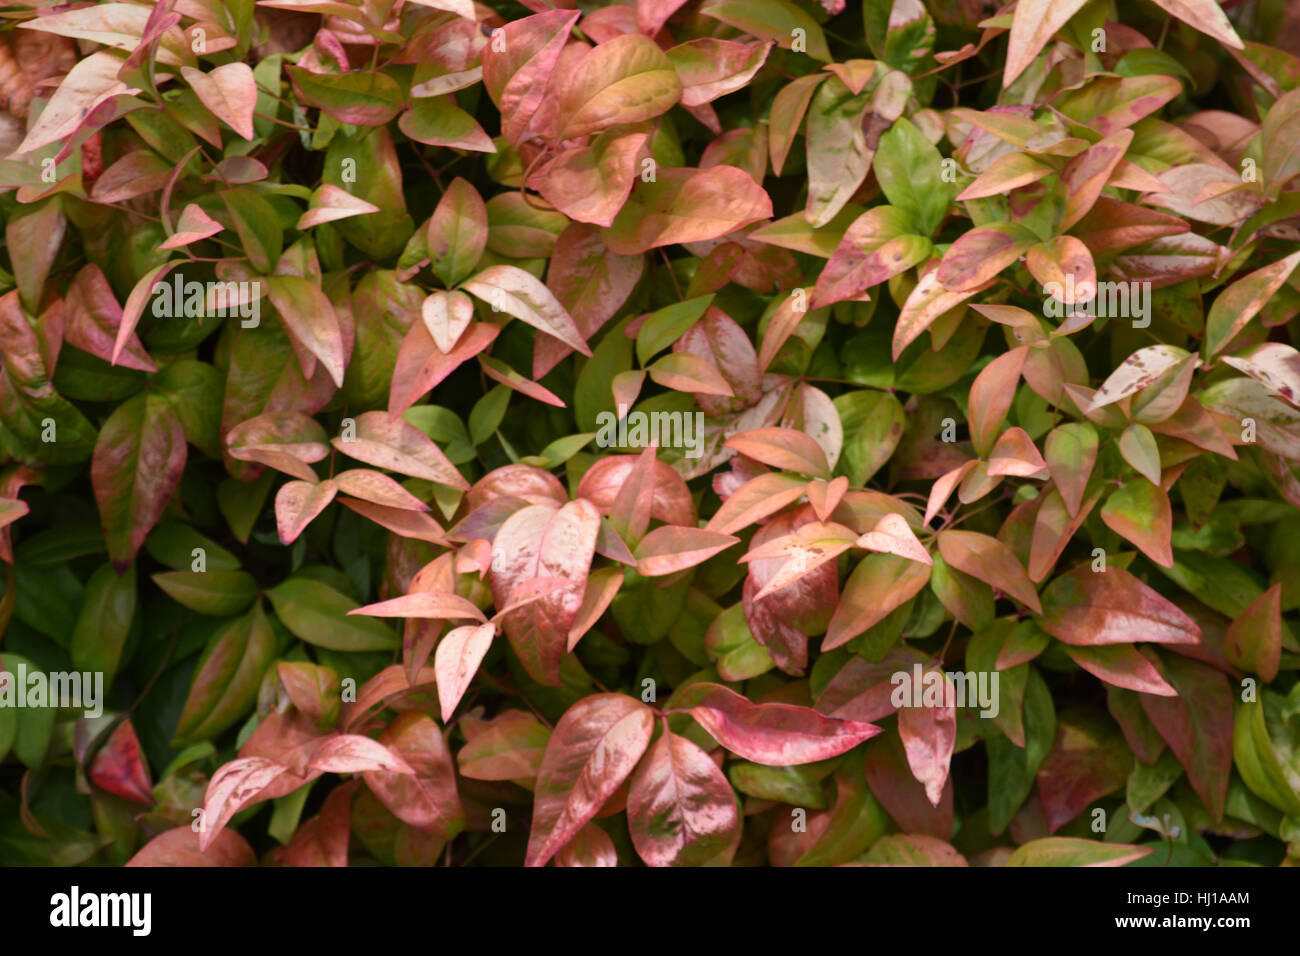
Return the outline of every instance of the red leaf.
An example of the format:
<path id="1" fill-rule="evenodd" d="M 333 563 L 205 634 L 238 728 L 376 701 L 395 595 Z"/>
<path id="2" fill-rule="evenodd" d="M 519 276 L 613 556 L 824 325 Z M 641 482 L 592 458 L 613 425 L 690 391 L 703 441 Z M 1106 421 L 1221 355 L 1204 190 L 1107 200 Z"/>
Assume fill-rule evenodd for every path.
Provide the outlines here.
<path id="1" fill-rule="evenodd" d="M 542 866 L 592 818 L 630 775 L 649 745 L 654 725 L 654 711 L 636 699 L 620 694 L 604 693 L 584 697 L 566 711 L 552 732 L 537 776 L 533 816 L 526 860 L 526 866 Z"/>
<path id="2" fill-rule="evenodd" d="M 825 453 L 819 444 L 804 432 L 786 428 L 769 427 L 750 430 L 729 437 L 724 444 L 736 451 L 772 467 L 828 479 L 830 472 Z"/>
<path id="3" fill-rule="evenodd" d="M 666 731 L 650 750 L 632 778 L 628 798 L 628 823 L 633 843 L 642 860 L 649 866 L 694 866 L 709 862 L 734 845 L 740 838 L 740 819 L 733 791 L 722 771 L 706 752 L 686 738 Z"/>
<path id="4" fill-rule="evenodd" d="M 407 711 L 397 716 L 373 746 L 388 749 L 407 765 L 408 773 L 373 770 L 363 774 L 367 786 L 392 813 L 408 825 L 450 840 L 463 829 L 465 818 L 457 791 L 452 761 L 441 731 L 431 717 L 417 711 Z"/>
<path id="5" fill-rule="evenodd" d="M 1169 655 L 1161 659 L 1161 671 L 1177 693 L 1176 697 L 1140 696 L 1143 710 L 1186 769 L 1188 780 L 1216 822 L 1222 821 L 1233 758 L 1234 693 L 1227 676 L 1211 666 L 1179 656 Z"/>
<path id="6" fill-rule="evenodd" d="M 330 441 L 336 449 L 357 460 L 413 477 L 421 478 L 451 487 L 468 490 L 469 484 L 436 444 L 417 428 L 401 418 L 391 418 L 383 412 L 374 411 L 361 414 L 355 418 L 355 434 L 352 438 L 336 437 Z"/>
<path id="7" fill-rule="evenodd" d="M 593 821 L 583 826 L 554 857 L 555 865 L 559 867 L 616 867 L 618 862 L 617 851 L 610 836 Z"/>
<path id="8" fill-rule="evenodd" d="M 96 786 L 129 800 L 151 807 L 156 803 L 146 764 L 132 722 L 128 719 L 118 724 L 103 747 L 97 752 L 89 770 L 89 777 Z"/>
<path id="9" fill-rule="evenodd" d="M 698 528 L 665 525 L 653 530 L 640 542 L 635 551 L 638 573 L 648 577 L 663 576 L 697 565 L 737 543 L 739 539 L 730 535 L 724 535 Z"/>
<path id="10" fill-rule="evenodd" d="M 496 631 L 495 624 L 459 626 L 444 636 L 438 645 L 435 655 L 435 668 L 442 719 L 444 723 L 448 722 L 489 648 Z"/>
<path id="11" fill-rule="evenodd" d="M 778 511 L 803 496 L 808 484 L 803 478 L 784 474 L 763 474 L 747 482 L 728 496 L 706 527 L 708 530 L 723 534 L 732 534 Z"/>
<path id="12" fill-rule="evenodd" d="M 823 652 L 840 646 L 865 631 L 916 595 L 929 581 L 932 566 L 891 554 L 869 554 L 857 565 L 846 583 L 822 644 Z"/>
<path id="13" fill-rule="evenodd" d="M 1037 613 L 1042 613 L 1042 607 L 1037 592 L 1020 562 L 1009 548 L 996 538 L 974 532 L 947 529 L 937 536 L 941 555 L 949 565 L 1003 591 Z"/>
<path id="14" fill-rule="evenodd" d="M 898 711 L 898 729 L 912 774 L 924 786 L 927 798 L 935 808 L 939 806 L 948 777 L 949 767 L 956 738 L 956 719 L 955 692 L 947 676 L 939 668 L 931 668 L 926 674 L 938 674 L 944 686 L 944 704 L 940 706 L 913 706 L 909 699 Z"/>
<path id="15" fill-rule="evenodd" d="M 1043 592 L 1043 610 L 1040 625 L 1051 635 L 1068 644 L 1085 646 L 1143 641 L 1172 644 L 1198 644 L 1201 640 L 1201 628 L 1176 606 L 1131 574 L 1117 567 L 1109 567 L 1103 572 L 1093 573 L 1088 565 L 1082 565 L 1056 578 Z"/>
<path id="16" fill-rule="evenodd" d="M 687 712 L 724 747 L 746 760 L 771 766 L 786 766 L 814 762 L 839 755 L 881 732 L 875 725 L 826 717 L 807 707 L 782 703 L 756 704 L 717 683 L 692 684 L 679 700 L 675 712 Z"/>
<path id="17" fill-rule="evenodd" d="M 538 577 L 558 577 L 571 582 L 569 586 L 503 616 L 501 623 L 514 650 L 533 678 L 544 684 L 558 687 L 560 662 L 567 651 L 569 631 L 580 608 L 600 526 L 600 515 L 591 503 L 580 498 L 557 508 L 551 505 L 530 505 L 508 517 L 493 541 L 493 565 L 488 578 L 497 608 L 505 607 L 521 582 Z"/>
<path id="18" fill-rule="evenodd" d="M 206 847 L 200 847 L 200 835 L 187 824 L 164 832 L 151 840 L 134 855 L 124 866 L 133 867 L 255 866 L 257 859 L 251 847 L 237 832 L 223 829 Z"/>
<path id="19" fill-rule="evenodd" d="M 1132 758 L 1122 737 L 1106 719 L 1087 712 L 1067 713 L 1058 716 L 1054 747 L 1044 760 L 1037 774 L 1037 783 L 1049 832 L 1054 832 L 1074 818 L 1096 800 L 1124 786 L 1132 765 Z"/>
<path id="20" fill-rule="evenodd" d="M 1173 696 L 1177 694 L 1160 675 L 1158 669 L 1132 644 L 1112 644 L 1085 647 L 1065 645 L 1064 650 L 1079 666 L 1106 682 L 1125 689 L 1162 696 Z"/>

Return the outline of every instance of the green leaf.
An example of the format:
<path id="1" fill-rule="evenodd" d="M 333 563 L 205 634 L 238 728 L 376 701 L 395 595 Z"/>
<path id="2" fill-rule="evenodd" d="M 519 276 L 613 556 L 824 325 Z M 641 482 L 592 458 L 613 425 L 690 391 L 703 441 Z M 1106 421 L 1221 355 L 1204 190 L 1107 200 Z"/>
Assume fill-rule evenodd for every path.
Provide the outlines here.
<path id="1" fill-rule="evenodd" d="M 257 598 L 257 581 L 248 573 L 236 570 L 213 570 L 203 572 L 184 570 L 153 574 L 153 581 L 174 600 L 186 607 L 202 614 L 225 617 L 241 613 Z"/>
<path id="2" fill-rule="evenodd" d="M 370 651 L 387 650 L 400 646 L 400 638 L 377 619 L 363 616 L 348 616 L 349 612 L 361 607 L 359 603 L 321 582 L 297 576 L 287 580 L 266 592 L 279 618 L 292 633 L 307 643 L 338 651 Z"/>
<path id="3" fill-rule="evenodd" d="M 662 350 L 669 347 L 700 319 L 711 304 L 715 296 L 709 294 L 671 304 L 645 316 L 636 337 L 636 353 L 638 363 L 644 366 Z"/>
<path id="4" fill-rule="evenodd" d="M 957 192 L 957 184 L 942 181 L 942 156 L 911 122 L 900 117 L 881 138 L 873 163 L 876 176 L 891 205 L 907 213 L 915 227 L 913 231 L 928 237 L 936 232 Z"/>
<path id="5" fill-rule="evenodd" d="M 255 703 L 263 675 L 275 655 L 277 640 L 259 601 L 247 615 L 230 623 L 213 635 L 195 669 L 192 683 L 171 742 L 173 748 L 178 749 L 213 738 L 245 716 Z"/>
<path id="6" fill-rule="evenodd" d="M 136 567 L 133 563 L 126 573 L 119 576 L 111 563 L 100 566 L 87 582 L 80 611 L 69 648 L 74 670 L 103 673 L 105 687 L 111 686 L 118 669 L 135 614 L 137 598 L 136 587 Z"/>

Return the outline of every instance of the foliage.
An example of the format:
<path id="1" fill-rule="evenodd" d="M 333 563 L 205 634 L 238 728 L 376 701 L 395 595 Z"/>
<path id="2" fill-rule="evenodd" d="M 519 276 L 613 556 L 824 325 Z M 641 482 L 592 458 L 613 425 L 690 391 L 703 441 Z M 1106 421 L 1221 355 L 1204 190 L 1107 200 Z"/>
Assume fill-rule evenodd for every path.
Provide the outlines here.
<path id="1" fill-rule="evenodd" d="M 6 671 L 102 674 L 104 714 L 64 701 L 0 709 L 0 863 L 398 865 L 1277 864 L 1300 857 L 1300 353 L 1294 348 L 1300 311 L 1300 49 L 1276 48 L 1293 8 L 1276 0 L 1019 0 L 1000 9 L 966 0 L 644 0 L 567 9 L 465 0 L 165 0 L 11 8 L 1 56 L 5 271 L 0 277 L 0 650 Z"/>

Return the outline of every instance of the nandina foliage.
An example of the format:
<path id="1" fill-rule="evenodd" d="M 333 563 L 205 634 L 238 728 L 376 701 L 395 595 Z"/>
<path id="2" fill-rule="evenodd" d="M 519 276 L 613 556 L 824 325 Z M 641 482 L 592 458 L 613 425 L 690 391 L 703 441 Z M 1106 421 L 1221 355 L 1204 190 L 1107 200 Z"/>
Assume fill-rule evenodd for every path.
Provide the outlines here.
<path id="1" fill-rule="evenodd" d="M 1300 65 L 1295 4 L 1274 0 L 1017 0 L 1004 6 L 963 0 L 654 0 L 486 5 L 465 0 L 166 0 L 13 8 L 0 45 L 4 273 L 0 275 L 0 656 L 7 671 L 101 674 L 103 714 L 61 699 L 0 707 L 0 863 L 532 865 L 1009 865 L 1278 863 L 1300 859 L 1300 352 Z"/>

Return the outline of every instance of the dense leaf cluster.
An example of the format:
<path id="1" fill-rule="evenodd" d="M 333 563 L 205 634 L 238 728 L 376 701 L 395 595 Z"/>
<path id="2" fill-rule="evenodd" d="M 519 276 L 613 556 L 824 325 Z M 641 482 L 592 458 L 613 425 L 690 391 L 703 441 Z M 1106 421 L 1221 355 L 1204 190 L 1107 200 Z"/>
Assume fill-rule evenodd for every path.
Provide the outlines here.
<path id="1" fill-rule="evenodd" d="M 1021 0 L 1003 5 L 947 0 L 684 0 L 486 4 L 463 0 L 115 0 L 11 11 L 0 39 L 0 218 L 0 638 L 0 864 L 811 865 L 1294 864 L 1300 857 L 1300 274 L 1300 53 L 1282 0 Z M 80 700 L 26 694 L 75 673 L 86 676 Z"/>

